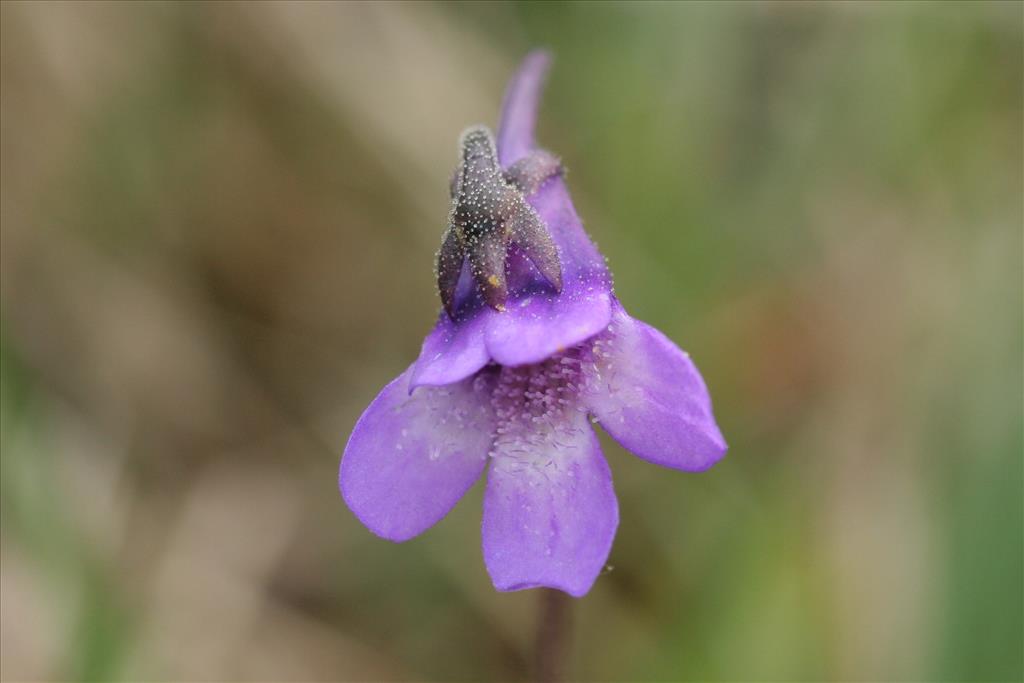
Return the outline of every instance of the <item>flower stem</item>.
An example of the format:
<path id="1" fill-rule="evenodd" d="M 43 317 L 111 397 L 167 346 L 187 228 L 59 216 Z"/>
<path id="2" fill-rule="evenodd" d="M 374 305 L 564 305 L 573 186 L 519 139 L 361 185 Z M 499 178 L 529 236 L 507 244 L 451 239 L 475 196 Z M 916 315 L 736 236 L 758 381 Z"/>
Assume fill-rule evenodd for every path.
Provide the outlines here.
<path id="1" fill-rule="evenodd" d="M 552 589 L 540 589 L 540 610 L 535 647 L 536 658 L 535 663 L 535 680 L 539 683 L 555 683 L 565 680 L 566 656 L 571 639 L 571 598 L 561 591 Z"/>

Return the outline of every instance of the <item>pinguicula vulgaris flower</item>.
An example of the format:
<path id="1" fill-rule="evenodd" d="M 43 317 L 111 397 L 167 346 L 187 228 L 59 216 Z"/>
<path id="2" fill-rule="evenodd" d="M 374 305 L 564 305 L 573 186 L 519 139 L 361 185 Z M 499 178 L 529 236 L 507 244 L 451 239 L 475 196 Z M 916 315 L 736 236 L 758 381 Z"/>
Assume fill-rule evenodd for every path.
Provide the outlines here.
<path id="1" fill-rule="evenodd" d="M 398 543 L 417 536 L 440 520 L 487 470 L 481 535 L 485 562 L 496 589 L 506 591 L 545 586 L 581 596 L 588 592 L 608 558 L 619 519 L 610 472 L 591 424 L 598 423 L 622 446 L 649 462 L 684 471 L 704 471 L 723 456 L 727 447 L 714 419 L 706 386 L 690 358 L 657 330 L 629 316 L 615 297 L 605 260 L 586 234 L 568 194 L 559 159 L 534 147 L 533 129 L 549 57 L 543 52 L 529 54 L 507 90 L 496 144 L 486 127 L 472 127 L 461 136 L 459 166 L 452 182 L 452 207 L 436 266 L 442 308 L 417 360 L 377 396 L 356 424 L 341 461 L 339 483 L 346 504 L 373 533 Z"/>

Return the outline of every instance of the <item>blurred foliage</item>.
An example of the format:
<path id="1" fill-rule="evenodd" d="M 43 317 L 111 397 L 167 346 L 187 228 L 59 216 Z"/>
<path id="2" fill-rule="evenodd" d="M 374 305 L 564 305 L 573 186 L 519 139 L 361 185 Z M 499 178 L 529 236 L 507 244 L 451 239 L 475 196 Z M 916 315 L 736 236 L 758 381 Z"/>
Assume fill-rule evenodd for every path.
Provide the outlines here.
<path id="1" fill-rule="evenodd" d="M 540 142 L 565 158 L 579 211 L 611 262 L 623 303 L 692 352 L 709 384 L 731 453 L 708 474 L 686 475 L 645 465 L 605 439 L 623 515 L 609 571 L 575 608 L 572 675 L 579 680 L 1016 680 L 1022 679 L 1024 327 L 1022 292 L 1022 5 L 1018 3 L 208 3 L 2 3 L 0 339 L 3 680 L 516 680 L 528 676 L 537 595 L 494 593 L 477 545 L 481 493 L 478 486 L 440 526 L 400 547 L 373 538 L 346 509 L 335 490 L 336 463 L 352 424 L 379 388 L 413 360 L 438 308 L 430 268 L 447 210 L 446 185 L 461 127 L 495 120 L 505 80 L 528 48 L 546 44 L 557 56 L 540 124 Z"/>

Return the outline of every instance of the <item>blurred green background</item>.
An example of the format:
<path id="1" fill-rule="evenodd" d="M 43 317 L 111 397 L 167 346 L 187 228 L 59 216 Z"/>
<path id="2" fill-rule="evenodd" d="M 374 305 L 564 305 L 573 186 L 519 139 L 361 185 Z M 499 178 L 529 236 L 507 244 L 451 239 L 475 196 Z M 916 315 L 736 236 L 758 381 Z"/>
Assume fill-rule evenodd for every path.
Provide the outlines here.
<path id="1" fill-rule="evenodd" d="M 577 207 L 616 273 L 617 292 L 631 313 L 663 330 L 694 356 L 709 385 L 731 452 L 710 472 L 692 476 L 647 465 L 604 439 L 620 499 L 622 521 L 608 571 L 575 607 L 570 673 L 577 680 L 1021 680 L 1022 672 L 1022 413 L 1022 75 L 1022 3 L 482 4 L 2 3 L 2 217 L 0 359 L 2 403 L 2 675 L 5 680 L 518 680 L 529 675 L 538 593 L 494 593 L 479 553 L 480 485 L 441 525 L 403 546 L 378 540 L 360 525 L 336 494 L 337 461 L 355 419 L 380 388 L 413 360 L 438 308 L 430 267 L 448 212 L 447 185 L 461 128 L 496 120 L 505 81 L 530 47 L 550 46 L 557 58 L 541 116 L 539 141 L 565 158 Z"/>

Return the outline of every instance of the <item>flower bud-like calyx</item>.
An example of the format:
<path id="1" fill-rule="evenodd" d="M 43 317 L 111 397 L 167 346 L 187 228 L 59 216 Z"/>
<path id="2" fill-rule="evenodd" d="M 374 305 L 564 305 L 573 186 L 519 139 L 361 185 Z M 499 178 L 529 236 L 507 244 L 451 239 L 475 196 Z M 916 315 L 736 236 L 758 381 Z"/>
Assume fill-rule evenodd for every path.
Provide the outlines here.
<path id="1" fill-rule="evenodd" d="M 468 259 L 472 277 L 484 301 L 493 309 L 503 311 L 508 297 L 506 258 L 510 244 L 514 243 L 558 293 L 562 288 L 562 271 L 557 248 L 543 221 L 526 200 L 547 179 L 561 172 L 560 160 L 544 150 L 534 151 L 503 171 L 499 164 L 492 134 L 485 126 L 474 126 L 464 132 L 460 140 L 461 159 L 452 182 L 452 205 L 447 229 L 437 256 L 437 278 L 439 293 L 448 315 L 454 319 L 457 306 L 455 294 L 464 261 Z"/>

